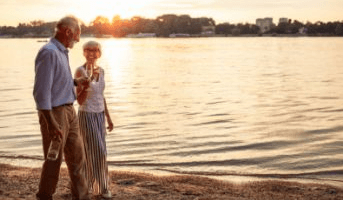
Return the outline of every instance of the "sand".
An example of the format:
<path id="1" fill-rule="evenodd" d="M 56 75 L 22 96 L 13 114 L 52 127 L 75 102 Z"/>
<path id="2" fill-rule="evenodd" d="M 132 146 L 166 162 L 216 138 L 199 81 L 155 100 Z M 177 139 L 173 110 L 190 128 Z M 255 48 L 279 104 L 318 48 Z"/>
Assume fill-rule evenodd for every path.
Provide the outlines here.
<path id="1" fill-rule="evenodd" d="M 151 174 L 123 171 L 110 171 L 110 189 L 113 194 L 113 199 L 124 200 L 143 200 L 147 199 L 156 200 L 224 200 L 275 200 L 292 199 L 307 200 L 311 199 L 316 200 L 335 199 L 339 200 L 343 199 L 343 188 L 335 186 L 322 184 L 312 184 L 284 181 L 258 181 L 241 184 L 236 184 L 228 182 L 194 175 L 190 176 L 186 175 L 159 176 Z M 37 192 L 41 168 L 35 168 L 21 167 L 5 164 L 0 164 L 0 199 L 35 199 L 35 193 Z M 57 190 L 54 196 L 54 200 L 71 199 L 69 183 L 69 176 L 66 169 L 62 168 Z M 93 196 L 93 199 L 102 199 L 98 196 Z"/>

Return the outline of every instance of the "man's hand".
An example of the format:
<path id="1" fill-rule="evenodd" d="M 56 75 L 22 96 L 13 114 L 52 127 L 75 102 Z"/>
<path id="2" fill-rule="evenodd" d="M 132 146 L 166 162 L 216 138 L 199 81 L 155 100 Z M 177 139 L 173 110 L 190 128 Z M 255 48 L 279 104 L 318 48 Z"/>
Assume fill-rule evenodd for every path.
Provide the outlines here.
<path id="1" fill-rule="evenodd" d="M 48 127 L 49 133 L 52 136 L 50 137 L 60 136 L 58 137 L 62 138 L 62 131 L 60 126 L 57 122 L 54 116 L 51 111 L 52 110 L 40 110 L 40 111 L 43 115 L 46 121 Z"/>
<path id="2" fill-rule="evenodd" d="M 51 134 L 50 132 L 51 136 L 51 137 L 55 137 L 56 136 L 62 138 L 62 130 L 54 127 L 54 128 L 49 129 L 51 130 Z"/>

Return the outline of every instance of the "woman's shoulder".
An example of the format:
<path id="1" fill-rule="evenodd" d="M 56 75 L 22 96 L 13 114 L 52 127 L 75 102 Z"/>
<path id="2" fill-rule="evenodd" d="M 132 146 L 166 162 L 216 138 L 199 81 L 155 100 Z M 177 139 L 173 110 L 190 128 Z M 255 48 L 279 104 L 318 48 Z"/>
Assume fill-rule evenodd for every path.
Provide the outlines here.
<path id="1" fill-rule="evenodd" d="M 75 72 L 75 74 L 76 76 L 80 76 L 85 73 L 85 69 L 83 64 L 82 66 L 78 67 Z"/>
<path id="2" fill-rule="evenodd" d="M 84 71 L 85 70 L 84 65 L 79 66 L 76 70 L 77 71 Z"/>
<path id="3" fill-rule="evenodd" d="M 104 68 L 100 66 L 99 65 L 99 69 L 102 74 L 104 74 Z"/>

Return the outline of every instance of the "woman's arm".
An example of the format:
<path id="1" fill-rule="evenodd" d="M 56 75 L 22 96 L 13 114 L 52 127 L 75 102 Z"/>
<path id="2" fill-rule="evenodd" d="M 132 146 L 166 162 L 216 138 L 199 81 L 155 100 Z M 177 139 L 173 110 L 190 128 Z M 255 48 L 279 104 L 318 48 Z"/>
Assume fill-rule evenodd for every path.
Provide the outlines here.
<path id="1" fill-rule="evenodd" d="M 110 133 L 112 131 L 114 127 L 113 123 L 111 119 L 111 117 L 108 110 L 106 100 L 104 96 L 104 102 L 105 114 L 107 121 L 108 125 L 107 129 L 108 129 Z M 100 71 L 103 75 L 104 76 L 105 74 L 103 69 L 100 70 Z"/>
<path id="2" fill-rule="evenodd" d="M 79 105 L 82 105 L 83 104 L 87 97 L 88 93 L 86 90 L 89 86 L 89 83 L 85 83 L 87 84 L 78 84 L 76 88 L 77 98 L 77 103 L 78 101 Z M 81 77 L 83 77 L 82 71 L 79 69 L 78 69 L 75 74 L 75 79 L 77 79 Z"/>
<path id="3" fill-rule="evenodd" d="M 109 131 L 110 132 L 113 130 L 114 126 L 112 121 L 108 110 L 107 107 L 106 99 L 104 98 L 105 115 L 107 119 L 108 126 L 107 128 Z"/>

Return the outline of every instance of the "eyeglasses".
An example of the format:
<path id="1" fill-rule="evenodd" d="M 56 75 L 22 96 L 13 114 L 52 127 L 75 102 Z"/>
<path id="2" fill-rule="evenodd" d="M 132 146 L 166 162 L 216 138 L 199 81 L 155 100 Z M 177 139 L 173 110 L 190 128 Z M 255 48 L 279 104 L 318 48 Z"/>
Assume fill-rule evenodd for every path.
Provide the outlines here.
<path id="1" fill-rule="evenodd" d="M 85 51 L 90 52 L 100 52 L 100 50 L 98 49 L 85 49 Z"/>

